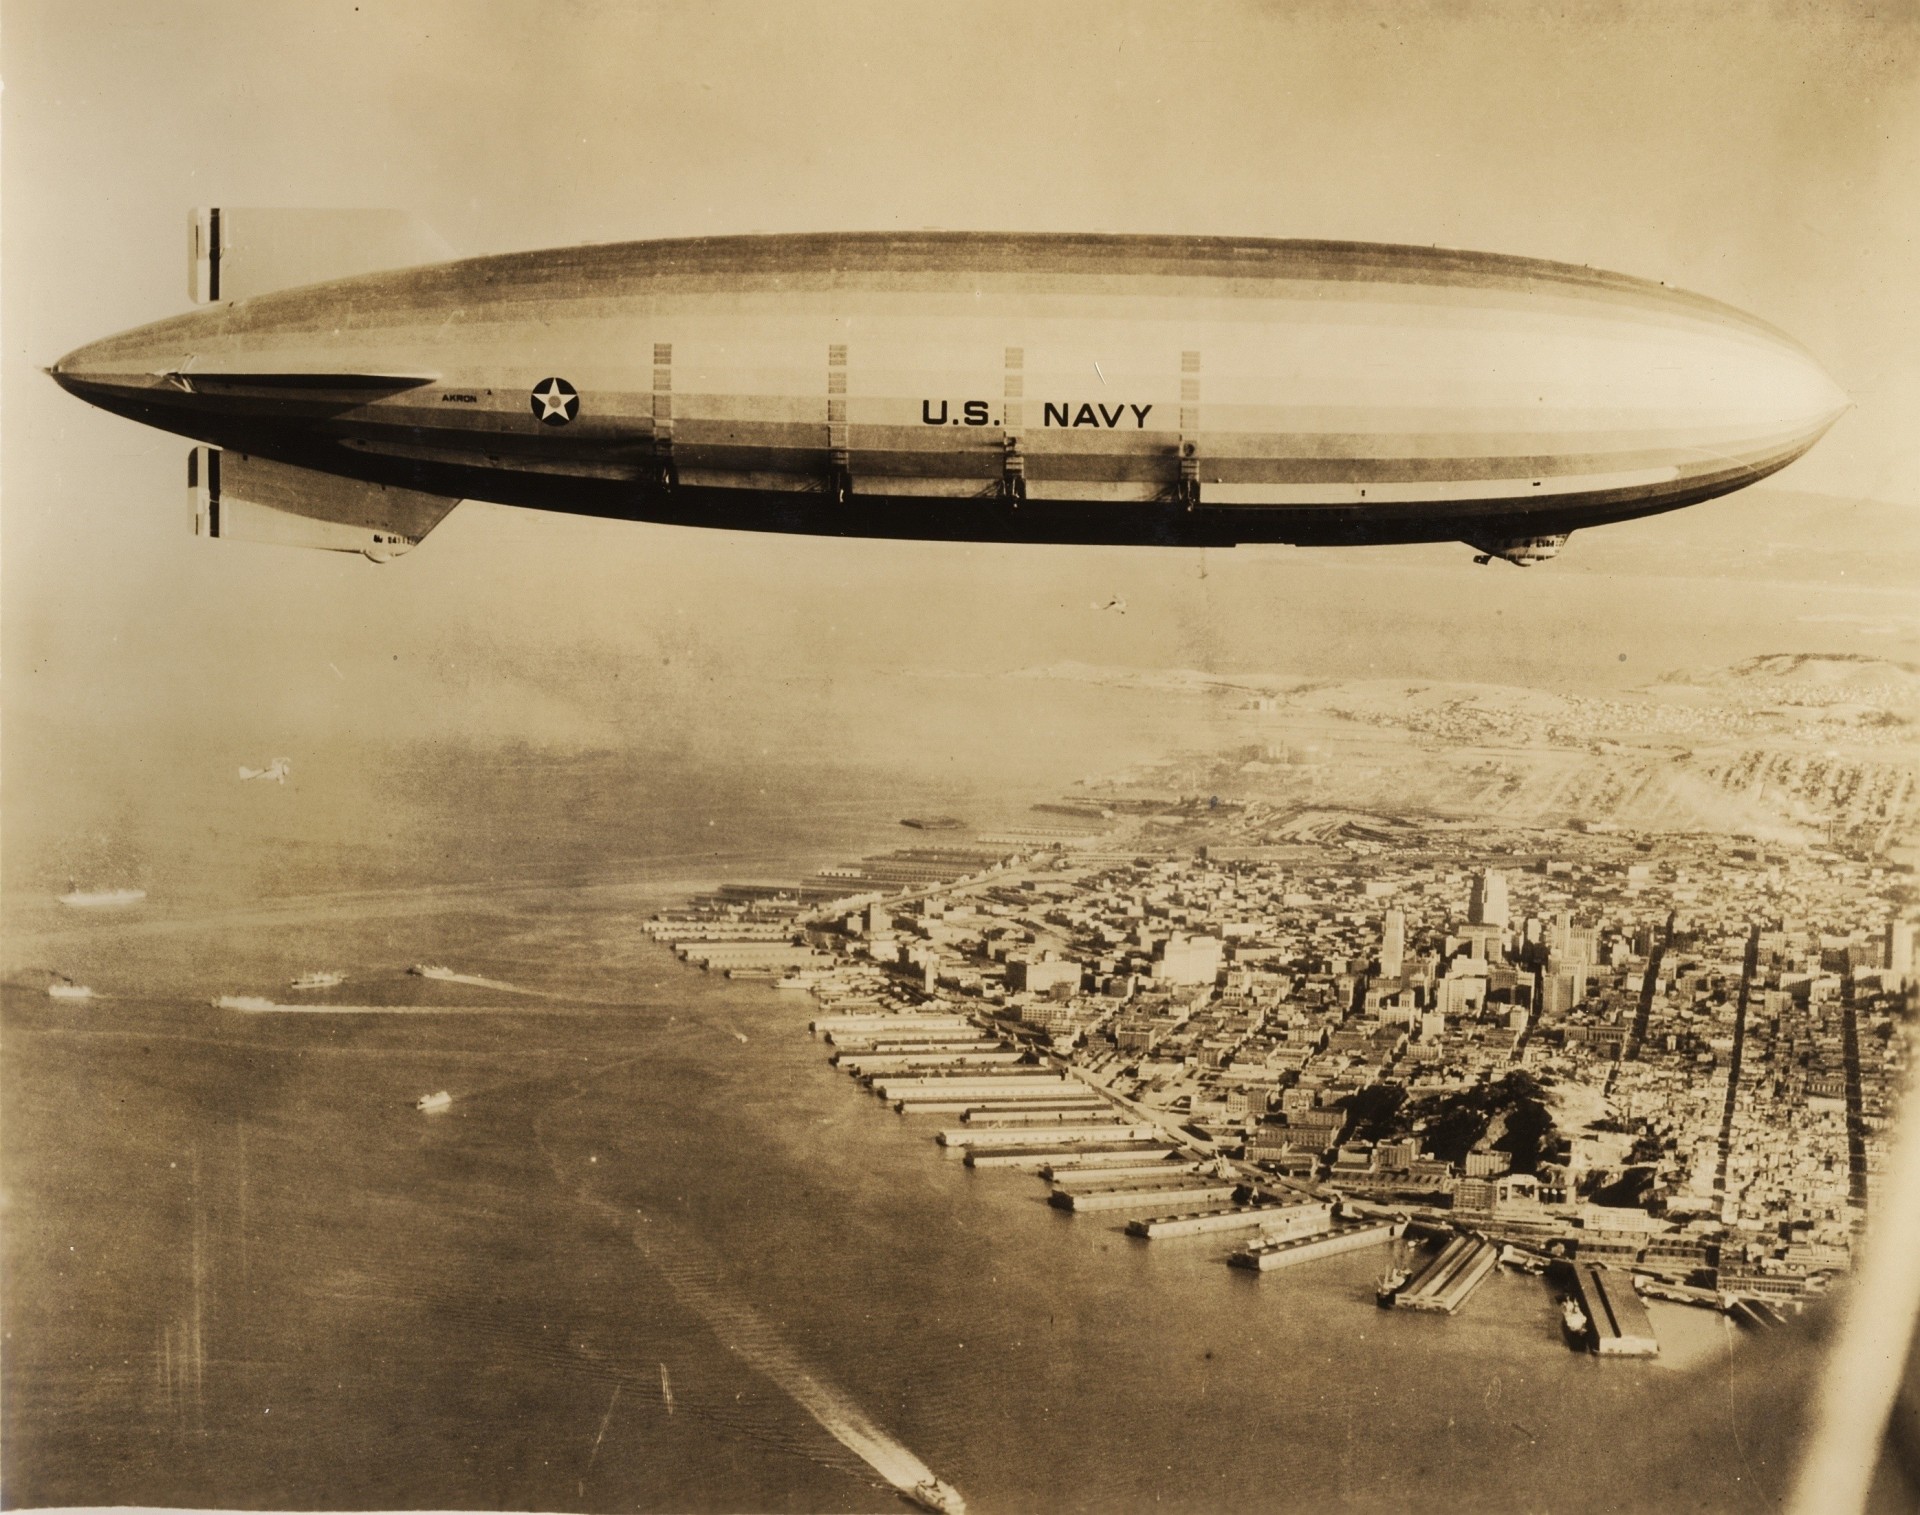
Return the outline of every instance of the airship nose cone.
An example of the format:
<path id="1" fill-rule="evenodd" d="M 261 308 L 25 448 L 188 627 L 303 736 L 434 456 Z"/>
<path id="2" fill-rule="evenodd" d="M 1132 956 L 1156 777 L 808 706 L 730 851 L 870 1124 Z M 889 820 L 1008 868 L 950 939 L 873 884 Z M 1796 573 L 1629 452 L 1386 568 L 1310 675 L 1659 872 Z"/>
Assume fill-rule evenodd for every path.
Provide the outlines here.
<path id="1" fill-rule="evenodd" d="M 104 405 L 161 384 L 169 367 L 178 367 L 179 355 L 169 347 L 166 352 L 129 343 L 125 336 L 109 338 L 80 347 L 57 360 L 46 372 L 64 389 L 91 404 Z"/>

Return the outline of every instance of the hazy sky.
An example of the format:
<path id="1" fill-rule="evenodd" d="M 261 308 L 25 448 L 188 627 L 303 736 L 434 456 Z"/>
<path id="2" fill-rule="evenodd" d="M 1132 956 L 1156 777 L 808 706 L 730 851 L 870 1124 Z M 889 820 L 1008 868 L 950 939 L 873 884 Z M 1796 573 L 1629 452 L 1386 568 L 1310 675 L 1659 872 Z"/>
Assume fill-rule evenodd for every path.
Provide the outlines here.
<path id="1" fill-rule="evenodd" d="M 889 667 L 1002 668 L 1059 660 L 1315 670 L 1460 668 L 1479 677 L 1619 680 L 1752 644 L 1778 622 L 1777 644 L 1920 654 L 1909 578 L 1920 543 L 1920 35 L 1911 6 L 1657 4 L 1581 7 L 1438 5 L 823 5 L 403 4 L 8 1 L 4 11 L 4 651 L 11 708 L 97 715 L 109 726 L 187 720 L 396 732 L 434 720 L 591 735 L 606 703 L 733 698 L 752 678 L 793 666 L 829 678 Z M 1467 548 L 1192 553 L 788 541 L 548 517 L 470 504 L 395 565 L 191 538 L 181 441 L 87 409 L 36 371 L 75 345 L 185 308 L 187 211 L 205 204 L 405 206 L 425 214 L 461 253 L 716 231 L 917 227 L 1201 232 L 1434 243 L 1585 262 L 1697 290 L 1761 315 L 1809 346 L 1858 406 L 1776 485 L 1677 516 L 1577 536 L 1561 562 L 1525 572 L 1470 567 Z"/>

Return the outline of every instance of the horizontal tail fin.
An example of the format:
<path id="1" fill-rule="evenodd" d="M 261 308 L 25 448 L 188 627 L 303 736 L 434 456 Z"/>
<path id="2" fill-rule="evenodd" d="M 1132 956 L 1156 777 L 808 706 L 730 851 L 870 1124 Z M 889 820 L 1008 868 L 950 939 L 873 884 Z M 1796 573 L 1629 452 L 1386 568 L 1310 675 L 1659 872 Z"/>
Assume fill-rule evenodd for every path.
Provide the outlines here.
<path id="1" fill-rule="evenodd" d="M 261 293 L 366 273 L 444 261 L 454 256 L 450 248 L 425 222 L 407 211 L 370 209 L 337 210 L 215 207 L 196 209 L 191 218 L 190 293 L 196 304 L 245 299 Z"/>
<path id="2" fill-rule="evenodd" d="M 188 484 L 195 511 L 195 535 L 358 553 L 381 563 L 409 551 L 459 503 L 458 499 L 349 479 L 218 448 L 194 447 L 189 454 Z"/>

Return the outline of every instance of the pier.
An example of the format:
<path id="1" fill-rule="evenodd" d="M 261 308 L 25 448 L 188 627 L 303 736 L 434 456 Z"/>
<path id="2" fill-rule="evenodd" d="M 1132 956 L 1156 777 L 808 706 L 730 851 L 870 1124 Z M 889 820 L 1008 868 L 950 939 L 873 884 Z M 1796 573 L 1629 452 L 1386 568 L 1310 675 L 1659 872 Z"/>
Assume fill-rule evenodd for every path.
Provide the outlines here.
<path id="1" fill-rule="evenodd" d="M 1076 1213 L 1150 1208 L 1163 1211 L 1175 1206 L 1183 1210 L 1222 1206 L 1233 1199 L 1238 1186 L 1225 1181 L 1200 1185 L 1190 1184 L 1104 1189 L 1092 1189 L 1056 1187 L 1049 1197 L 1049 1204 Z"/>
<path id="2" fill-rule="evenodd" d="M 1256 1204 L 1182 1213 L 1157 1215 L 1130 1220 L 1126 1228 L 1129 1235 L 1151 1240 L 1257 1229 L 1266 1224 L 1276 1207 Z"/>
<path id="3" fill-rule="evenodd" d="M 1388 1242 L 1399 1233 L 1397 1222 L 1375 1221 L 1352 1225 L 1338 1225 L 1331 1229 L 1278 1237 L 1265 1237 L 1251 1241 L 1230 1255 L 1228 1261 L 1231 1266 L 1265 1272 Z"/>
<path id="4" fill-rule="evenodd" d="M 1062 1127 L 1040 1133 L 1025 1127 L 994 1128 L 973 1126 L 943 1129 L 935 1138 L 943 1146 L 984 1148 L 1030 1146 L 1041 1140 L 1056 1148 L 1090 1142 L 1121 1142 L 1149 1140 L 1159 1133 L 1151 1123 L 1132 1124 L 1102 1123 Z"/>
<path id="5" fill-rule="evenodd" d="M 1395 1308 L 1453 1314 L 1466 1302 L 1495 1265 L 1499 1248 L 1492 1242 L 1478 1236 L 1461 1236 L 1447 1244 L 1440 1253 L 1415 1275 L 1394 1301 Z"/>
<path id="6" fill-rule="evenodd" d="M 1068 1163 L 1074 1164 L 1082 1173 L 1100 1173 L 1109 1171 L 1090 1166 L 1106 1161 L 1130 1164 L 1171 1156 L 1174 1149 L 1163 1144 L 1143 1140 L 1111 1143 L 1090 1143 L 1083 1147 L 1063 1148 L 1056 1143 L 1037 1142 L 1033 1145 L 989 1148 L 968 1147 L 965 1161 L 968 1167 L 985 1168 L 999 1167 L 1024 1169 L 1045 1175 Z M 1165 1163 L 1146 1171 L 1177 1176 L 1188 1170 Z"/>
<path id="7" fill-rule="evenodd" d="M 1592 1350 L 1599 1355 L 1650 1357 L 1658 1354 L 1658 1346 L 1649 1317 L 1627 1273 L 1614 1271 L 1588 1263 L 1574 1263 L 1573 1268 L 1575 1288 L 1589 1322 L 1589 1337 Z"/>
<path id="8" fill-rule="evenodd" d="M 1134 1179 L 1199 1173 L 1204 1165 L 1198 1161 L 1173 1162 L 1167 1159 L 1135 1162 L 1135 1158 L 1152 1158 L 1153 1152 L 1127 1152 L 1105 1153 L 1070 1152 L 1060 1154 L 1056 1164 L 1041 1169 L 1041 1176 L 1055 1182 L 1071 1185 L 1077 1181 L 1097 1178 Z M 1160 1148 L 1170 1157 L 1174 1149 Z"/>

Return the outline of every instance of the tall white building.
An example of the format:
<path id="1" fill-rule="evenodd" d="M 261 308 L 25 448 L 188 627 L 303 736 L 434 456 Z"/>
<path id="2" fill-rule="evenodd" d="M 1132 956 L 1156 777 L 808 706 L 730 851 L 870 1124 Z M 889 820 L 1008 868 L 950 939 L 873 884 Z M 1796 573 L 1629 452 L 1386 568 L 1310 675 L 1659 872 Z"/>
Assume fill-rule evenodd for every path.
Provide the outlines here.
<path id="1" fill-rule="evenodd" d="M 1382 943 L 1380 954 L 1381 977 L 1396 980 L 1403 973 L 1405 948 L 1405 921 L 1404 912 L 1398 909 L 1391 909 L 1385 912 Z"/>
<path id="2" fill-rule="evenodd" d="M 1504 874 L 1497 870 L 1485 870 L 1474 881 L 1470 898 L 1469 913 L 1469 924 L 1497 926 L 1503 930 L 1509 925 L 1509 910 L 1507 884 Z"/>
<path id="3" fill-rule="evenodd" d="M 1916 932 L 1916 922 L 1895 917 L 1888 925 L 1886 948 L 1886 964 L 1889 974 L 1903 983 L 1914 976 L 1914 952 Z"/>

